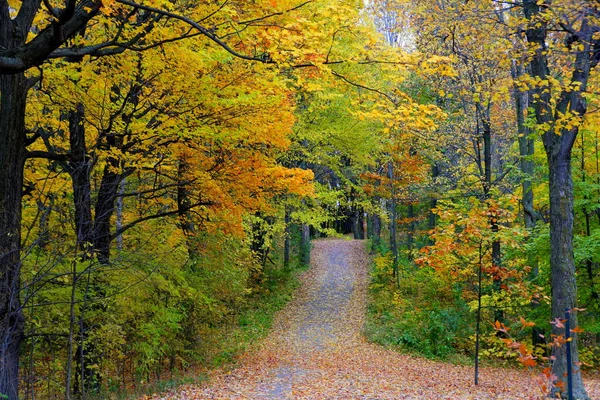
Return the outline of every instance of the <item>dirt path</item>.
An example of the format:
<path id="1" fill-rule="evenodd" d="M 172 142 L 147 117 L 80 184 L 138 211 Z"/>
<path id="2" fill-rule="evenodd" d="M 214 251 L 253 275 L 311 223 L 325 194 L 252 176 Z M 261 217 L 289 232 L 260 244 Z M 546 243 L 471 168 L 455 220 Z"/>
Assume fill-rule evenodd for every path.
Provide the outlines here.
<path id="1" fill-rule="evenodd" d="M 302 278 L 303 285 L 294 299 L 277 317 L 271 335 L 242 357 L 239 367 L 230 372 L 216 371 L 209 386 L 187 386 L 160 398 L 173 399 L 517 399 L 521 400 L 539 398 L 540 393 L 532 376 L 523 370 L 485 369 L 481 371 L 479 387 L 472 384 L 472 367 L 456 366 L 403 355 L 366 342 L 362 335 L 366 303 L 368 259 L 364 249 L 364 242 L 345 240 L 322 240 L 313 242 L 311 261 L 312 267 Z M 592 398 L 600 399 L 600 381 L 588 381 L 588 389 Z"/>

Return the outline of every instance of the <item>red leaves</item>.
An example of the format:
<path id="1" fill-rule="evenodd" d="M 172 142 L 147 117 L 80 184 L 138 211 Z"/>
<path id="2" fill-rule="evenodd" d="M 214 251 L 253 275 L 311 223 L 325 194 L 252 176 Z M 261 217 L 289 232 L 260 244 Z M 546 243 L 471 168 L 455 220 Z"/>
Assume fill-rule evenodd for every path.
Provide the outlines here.
<path id="1" fill-rule="evenodd" d="M 361 335 L 366 304 L 366 272 L 361 270 L 364 266 L 349 261 L 345 276 L 356 277 L 355 288 L 348 307 L 340 310 L 340 316 L 325 315 L 321 311 L 310 316 L 306 305 L 328 278 L 327 267 L 331 259 L 329 252 L 340 251 L 339 247 L 330 245 L 336 241 L 316 242 L 312 255 L 316 265 L 303 276 L 304 284 L 288 307 L 280 314 L 274 325 L 275 329 L 263 343 L 244 355 L 240 366 L 229 374 L 217 373 L 209 386 L 189 386 L 162 398 L 177 399 L 239 399 L 271 397 L 301 399 L 335 399 L 366 398 L 389 399 L 492 399 L 517 400 L 540 398 L 535 394 L 540 388 L 546 395 L 556 379 L 549 368 L 544 369 L 539 377 L 535 378 L 521 370 L 481 368 L 481 385 L 475 386 L 472 381 L 472 368 L 403 355 L 367 342 Z M 508 337 L 502 337 L 503 342 L 518 355 L 518 360 L 529 369 L 535 367 L 538 361 L 527 346 Z M 305 318 L 318 325 L 324 316 L 336 335 L 327 334 L 320 338 L 306 334 Z M 506 333 L 511 329 L 497 320 L 493 325 L 495 329 Z M 364 256 L 360 250 L 352 253 L 352 261 Z M 534 323 L 521 319 L 521 326 L 531 327 Z M 600 398 L 598 390 L 591 389 L 589 395 Z M 326 307 L 330 300 L 319 303 L 319 307 Z M 318 349 L 314 344 L 315 340 L 321 345 Z"/>
<path id="2" fill-rule="evenodd" d="M 493 323 L 494 329 L 495 329 L 500 332 L 507 333 L 509 332 L 511 328 L 506 326 L 504 323 L 500 323 L 499 321 L 495 321 L 494 325 Z"/>
<path id="3" fill-rule="evenodd" d="M 583 333 L 585 330 L 582 328 L 578 326 L 570 330 L 571 332 L 576 333 Z"/>
<path id="4" fill-rule="evenodd" d="M 565 319 L 555 318 L 554 320 L 549 323 L 557 328 L 564 328 L 564 322 L 566 321 Z"/>
<path id="5" fill-rule="evenodd" d="M 535 326 L 535 324 L 534 322 L 530 322 L 526 321 L 523 317 L 520 317 L 520 321 L 524 328 L 525 327 L 531 327 Z"/>
<path id="6" fill-rule="evenodd" d="M 532 355 L 528 355 L 524 356 L 521 356 L 517 359 L 526 367 L 533 367 L 537 365 L 537 363 L 535 359 L 534 359 Z"/>

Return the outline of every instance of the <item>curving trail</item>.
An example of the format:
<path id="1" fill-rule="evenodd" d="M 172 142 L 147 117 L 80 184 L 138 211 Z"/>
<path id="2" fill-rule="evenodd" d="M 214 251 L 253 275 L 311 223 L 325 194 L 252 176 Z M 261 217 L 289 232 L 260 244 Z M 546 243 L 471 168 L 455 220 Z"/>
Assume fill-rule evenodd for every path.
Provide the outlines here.
<path id="1" fill-rule="evenodd" d="M 403 355 L 366 342 L 361 333 L 364 322 L 368 280 L 367 271 L 369 262 L 363 241 L 337 240 L 321 240 L 313 242 L 311 261 L 312 268 L 302 276 L 303 285 L 293 300 L 277 317 L 271 335 L 242 357 L 239 366 L 231 372 L 215 371 L 209 385 L 188 385 L 154 399 L 520 399 L 534 399 L 541 397 L 533 376 L 522 370 L 484 368 L 481 372 L 479 387 L 472 384 L 472 367 L 459 366 Z M 600 399 L 600 380 L 586 380 L 590 397 Z"/>

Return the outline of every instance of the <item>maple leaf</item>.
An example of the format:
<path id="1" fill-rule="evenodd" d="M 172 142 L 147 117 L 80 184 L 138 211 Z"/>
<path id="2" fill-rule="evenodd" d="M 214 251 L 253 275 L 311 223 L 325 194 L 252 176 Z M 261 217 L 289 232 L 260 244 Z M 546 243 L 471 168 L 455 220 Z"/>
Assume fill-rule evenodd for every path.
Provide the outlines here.
<path id="1" fill-rule="evenodd" d="M 520 321 L 524 328 L 525 327 L 531 327 L 535 326 L 535 324 L 534 322 L 530 322 L 526 321 L 523 317 L 520 317 Z"/>
<path id="2" fill-rule="evenodd" d="M 533 367 L 537 365 L 537 363 L 535 359 L 531 355 L 527 355 L 525 356 L 520 356 L 518 359 L 518 361 L 522 363 L 525 367 Z"/>
<path id="3" fill-rule="evenodd" d="M 553 325 L 557 328 L 564 328 L 564 323 L 566 320 L 558 318 L 556 318 L 549 323 Z"/>

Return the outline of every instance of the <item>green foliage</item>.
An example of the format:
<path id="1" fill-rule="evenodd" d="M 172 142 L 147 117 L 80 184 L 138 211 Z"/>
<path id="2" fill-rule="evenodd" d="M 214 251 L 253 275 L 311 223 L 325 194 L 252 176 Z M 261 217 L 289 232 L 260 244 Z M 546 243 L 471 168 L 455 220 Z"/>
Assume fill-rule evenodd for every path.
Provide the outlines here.
<path id="1" fill-rule="evenodd" d="M 281 245 L 273 240 L 273 264 L 265 268 L 257 264 L 245 240 L 225 235 L 213 234 L 202 237 L 203 251 L 187 263 L 176 263 L 176 258 L 149 258 L 147 253 L 137 254 L 121 251 L 113 264 L 103 266 L 91 261 L 70 261 L 66 257 L 59 261 L 40 255 L 35 259 L 27 259 L 24 265 L 24 276 L 32 283 L 27 289 L 35 291 L 38 307 L 27 309 L 29 339 L 24 344 L 24 350 L 43 347 L 45 352 L 34 352 L 27 364 L 34 368 L 25 374 L 35 374 L 36 393 L 48 398 L 58 396 L 64 389 L 63 385 L 70 314 L 70 300 L 75 276 L 75 323 L 73 327 L 74 353 L 81 344 L 95 355 L 85 366 L 102 377 L 101 398 L 120 396 L 128 392 L 142 393 L 149 387 L 159 390 L 181 382 L 189 371 L 197 371 L 197 365 L 219 365 L 232 361 L 248 344 L 267 334 L 274 313 L 288 301 L 298 284 L 295 275 L 301 268 L 300 257 L 296 256 L 288 269 L 281 268 Z M 299 251 L 299 237 L 294 235 L 294 255 Z M 35 285 L 41 271 L 45 273 L 43 284 Z M 262 277 L 259 282 L 250 277 L 258 270 Z M 82 332 L 79 320 L 86 326 Z M 163 381 L 166 372 L 171 377 Z"/>
<path id="2" fill-rule="evenodd" d="M 472 333 L 471 325 L 473 318 L 466 304 L 457 298 L 457 288 L 449 287 L 429 268 L 417 268 L 411 260 L 400 258 L 400 283 L 396 287 L 392 275 L 390 254 L 374 257 L 374 263 L 371 273 L 370 300 L 366 330 L 368 338 L 374 342 L 412 352 L 431 358 L 447 359 L 458 354 L 469 354 L 471 344 L 469 337 Z"/>

